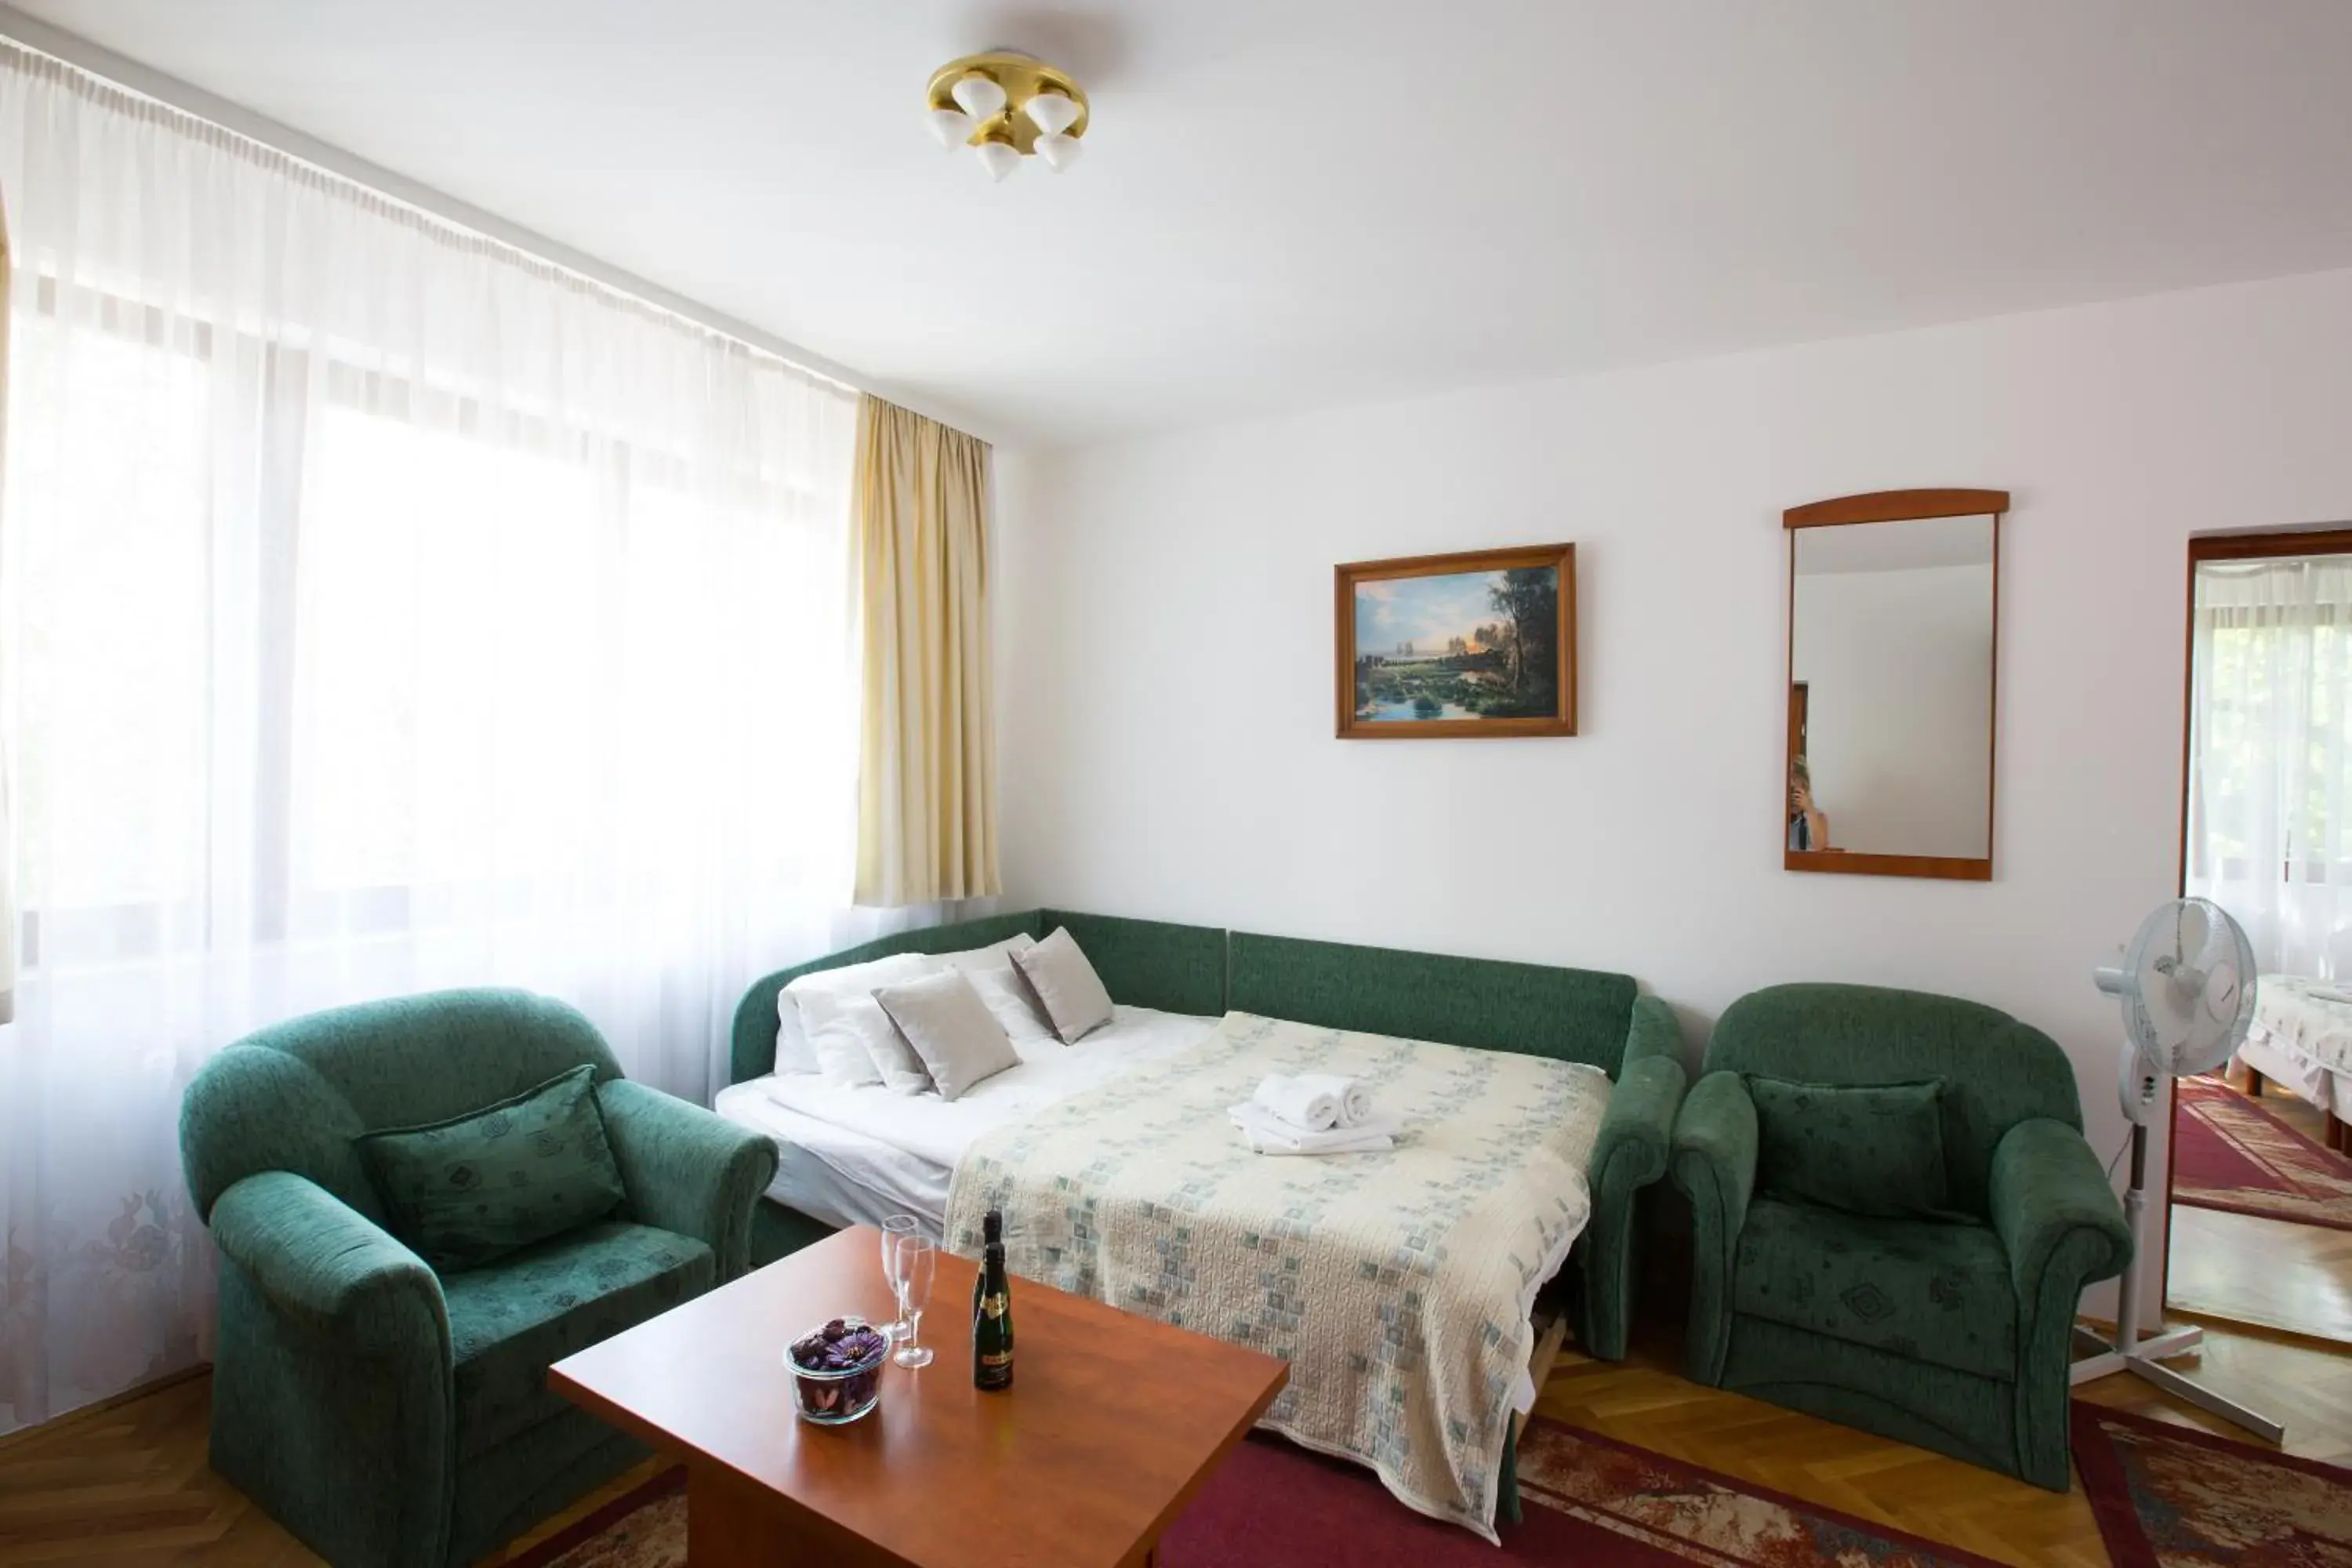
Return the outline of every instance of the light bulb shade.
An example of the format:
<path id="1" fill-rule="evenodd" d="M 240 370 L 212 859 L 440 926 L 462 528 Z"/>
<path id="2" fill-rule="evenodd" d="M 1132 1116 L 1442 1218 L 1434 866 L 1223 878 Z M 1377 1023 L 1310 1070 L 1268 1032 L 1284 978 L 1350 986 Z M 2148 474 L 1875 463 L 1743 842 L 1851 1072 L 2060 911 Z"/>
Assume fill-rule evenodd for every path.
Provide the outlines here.
<path id="1" fill-rule="evenodd" d="M 951 95 L 958 107 L 977 121 L 985 121 L 1003 111 L 1007 100 L 1005 90 L 995 79 L 981 72 L 972 71 L 959 79 L 951 89 Z"/>
<path id="2" fill-rule="evenodd" d="M 961 110 L 941 108 L 929 110 L 929 120 L 932 132 L 943 148 L 951 149 L 966 144 L 976 129 L 976 122 Z"/>
<path id="3" fill-rule="evenodd" d="M 993 181 L 1002 182 L 1020 165 L 1023 156 L 1010 142 L 992 140 L 980 143 L 976 151 L 980 163 Z"/>
<path id="4" fill-rule="evenodd" d="M 1061 90 L 1048 88 L 1041 89 L 1030 98 L 1024 107 L 1026 114 L 1040 131 L 1049 135 L 1056 135 L 1066 131 L 1076 121 L 1079 111 L 1076 103 Z"/>
<path id="5" fill-rule="evenodd" d="M 1034 143 L 1035 151 L 1055 173 L 1061 172 L 1072 166 L 1080 158 L 1083 144 L 1078 139 L 1066 134 L 1055 133 L 1039 136 Z"/>

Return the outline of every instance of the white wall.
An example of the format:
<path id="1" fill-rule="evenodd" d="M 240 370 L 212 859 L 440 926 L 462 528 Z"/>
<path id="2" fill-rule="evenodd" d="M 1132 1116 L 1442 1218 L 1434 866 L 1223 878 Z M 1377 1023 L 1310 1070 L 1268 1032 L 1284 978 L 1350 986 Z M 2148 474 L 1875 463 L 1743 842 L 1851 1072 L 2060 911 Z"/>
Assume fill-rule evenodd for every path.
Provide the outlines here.
<path id="1" fill-rule="evenodd" d="M 2193 531 L 2312 523 L 2352 517 L 2352 273 L 2338 273 L 1135 440 L 1004 461 L 1001 633 L 1005 864 L 1013 899 L 1281 932 L 1626 971 L 1684 1009 L 1694 1051 L 1714 1015 L 1750 987 L 1810 977 L 1910 985 L 1990 1002 L 2052 1031 L 2077 1060 L 2093 1138 L 2103 1156 L 2119 1147 L 2114 1005 L 2092 988 L 2090 963 L 2177 889 L 2186 539 Z M 1846 492 L 1918 486 L 2007 487 L 2015 498 L 2002 534 L 1996 879 L 1971 884 L 1785 873 L 1780 867 L 1785 600 L 1781 508 Z M 1582 735 L 1568 740 L 1341 742 L 1332 738 L 1331 566 L 1340 561 L 1565 539 L 1579 543 Z"/>
<path id="2" fill-rule="evenodd" d="M 1992 696 L 1992 568 L 1982 564 L 1800 574 L 1796 576 L 1791 679 L 1808 685 L 1807 762 L 1813 797 L 1828 826 L 1828 846 L 1852 852 L 1980 858 L 1986 852 L 1989 726 Z"/>

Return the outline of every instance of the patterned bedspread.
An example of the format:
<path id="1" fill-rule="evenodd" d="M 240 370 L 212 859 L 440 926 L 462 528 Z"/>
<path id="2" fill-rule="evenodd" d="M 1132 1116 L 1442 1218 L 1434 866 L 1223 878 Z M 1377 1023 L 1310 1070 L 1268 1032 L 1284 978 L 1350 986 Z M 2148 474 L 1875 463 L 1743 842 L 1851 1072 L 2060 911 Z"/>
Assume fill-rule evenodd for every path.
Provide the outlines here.
<path id="1" fill-rule="evenodd" d="M 2352 984 L 2287 974 L 2261 974 L 2256 988 L 2255 1024 L 2266 1030 L 2273 1043 L 2285 1047 L 2291 1053 L 2336 1073 L 2352 1075 Z"/>
<path id="2" fill-rule="evenodd" d="M 993 1204 L 1006 1212 L 1008 1264 L 1014 1273 L 1286 1358 L 1291 1378 L 1264 1423 L 1307 1447 L 1365 1462 L 1403 1502 L 1496 1540 L 1492 1516 L 1514 1387 L 1532 1352 L 1531 1301 L 1589 1219 L 1587 1169 L 1612 1086 L 1598 1068 L 1544 1058 L 1338 1031 L 1234 1012 L 1202 1044 L 982 1137 L 954 1171 L 945 1231 L 951 1249 L 976 1257 L 983 1213 Z M 1343 1071 L 1369 1081 L 1380 1110 L 1402 1116 L 1406 1129 L 1390 1152 L 1314 1157 L 1253 1154 L 1225 1115 L 1268 1071 Z"/>

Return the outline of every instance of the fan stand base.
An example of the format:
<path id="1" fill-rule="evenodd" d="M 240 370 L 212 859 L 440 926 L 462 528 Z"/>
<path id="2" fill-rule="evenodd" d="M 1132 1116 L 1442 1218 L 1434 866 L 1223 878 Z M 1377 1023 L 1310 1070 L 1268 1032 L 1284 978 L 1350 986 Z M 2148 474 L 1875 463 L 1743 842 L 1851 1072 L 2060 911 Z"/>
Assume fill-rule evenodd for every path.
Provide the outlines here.
<path id="1" fill-rule="evenodd" d="M 2072 1363 L 2071 1384 L 2077 1386 L 2126 1371 L 2163 1391 L 2252 1433 L 2275 1447 L 2284 1443 L 2285 1432 L 2284 1425 L 2219 1394 L 2160 1363 L 2200 1348 L 2204 1330 L 2197 1326 L 2168 1326 L 2126 1353 L 2102 1336 L 2077 1324 L 2074 1332 L 2076 1345 L 2099 1352 Z"/>
<path id="2" fill-rule="evenodd" d="M 2141 1339 L 2138 1324 L 2143 1226 L 2146 1201 L 2147 1128 L 2136 1121 L 2132 1129 L 2130 1184 L 2122 1200 L 2133 1247 L 2120 1281 L 2115 1339 L 2111 1341 L 2076 1323 L 2074 1342 L 2096 1352 L 2071 1364 L 2070 1384 L 2074 1386 L 2126 1371 L 2163 1391 L 2248 1430 L 2276 1447 L 2284 1441 L 2284 1426 L 2214 1393 L 2159 1363 L 2200 1348 L 2203 1336 L 2202 1327 L 2163 1325 L 2149 1338 Z"/>

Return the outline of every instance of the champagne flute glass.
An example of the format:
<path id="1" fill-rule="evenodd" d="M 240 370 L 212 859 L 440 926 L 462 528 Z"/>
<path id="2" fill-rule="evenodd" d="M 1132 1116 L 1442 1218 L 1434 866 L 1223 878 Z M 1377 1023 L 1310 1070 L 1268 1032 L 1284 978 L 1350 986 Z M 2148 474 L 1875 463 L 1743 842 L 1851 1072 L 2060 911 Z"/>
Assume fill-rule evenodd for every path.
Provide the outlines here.
<path id="1" fill-rule="evenodd" d="M 930 1363 L 934 1352 L 918 1343 L 920 1321 L 935 1275 L 937 1247 L 930 1238 L 919 1233 L 901 1237 L 898 1248 L 899 1305 L 907 1324 L 906 1337 L 892 1358 L 900 1368 L 918 1368 Z"/>
<path id="2" fill-rule="evenodd" d="M 900 1300 L 899 1315 L 896 1321 L 877 1326 L 878 1331 L 892 1342 L 905 1337 L 909 1331 L 903 1307 L 903 1293 L 900 1289 L 897 1252 L 900 1239 L 918 1233 L 919 1223 L 915 1215 L 898 1214 L 887 1217 L 881 1226 L 880 1247 L 884 1278 L 893 1289 L 894 1299 Z"/>

